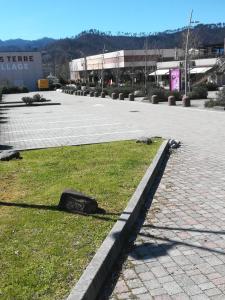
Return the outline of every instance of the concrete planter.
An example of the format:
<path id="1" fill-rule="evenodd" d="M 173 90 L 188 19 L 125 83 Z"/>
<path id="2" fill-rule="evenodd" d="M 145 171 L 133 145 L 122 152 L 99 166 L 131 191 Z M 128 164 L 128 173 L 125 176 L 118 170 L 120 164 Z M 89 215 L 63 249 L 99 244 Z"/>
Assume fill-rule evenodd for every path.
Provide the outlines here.
<path id="1" fill-rule="evenodd" d="M 121 93 L 119 95 L 119 100 L 124 100 L 124 95 L 125 94 Z"/>
<path id="2" fill-rule="evenodd" d="M 129 99 L 129 101 L 134 101 L 134 94 L 132 93 L 130 93 L 128 97 Z"/>
<path id="3" fill-rule="evenodd" d="M 190 107 L 191 106 L 191 102 L 189 97 L 184 95 L 182 99 L 182 103 L 183 107 Z"/>
<path id="4" fill-rule="evenodd" d="M 116 93 L 112 93 L 111 96 L 113 100 L 117 99 L 117 94 Z"/>
<path id="5" fill-rule="evenodd" d="M 158 102 L 158 96 L 156 95 L 152 95 L 151 99 L 151 103 L 154 104 L 158 104 L 159 100 Z"/>
<path id="6" fill-rule="evenodd" d="M 174 96 L 169 96 L 168 99 L 168 105 L 171 106 L 175 106 L 176 105 L 176 101 Z"/>

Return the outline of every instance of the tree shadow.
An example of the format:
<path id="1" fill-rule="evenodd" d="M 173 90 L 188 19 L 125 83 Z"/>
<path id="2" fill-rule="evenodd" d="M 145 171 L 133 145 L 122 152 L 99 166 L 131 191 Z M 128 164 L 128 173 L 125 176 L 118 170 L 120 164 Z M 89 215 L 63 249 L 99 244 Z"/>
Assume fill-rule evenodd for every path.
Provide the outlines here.
<path id="1" fill-rule="evenodd" d="M 90 214 L 84 213 L 77 211 L 76 212 L 74 211 L 63 210 L 58 207 L 58 205 L 52 205 L 32 204 L 22 203 L 10 202 L 6 202 L 0 201 L 0 206 L 16 207 L 23 208 L 34 209 L 43 210 L 47 210 L 59 212 L 64 212 L 70 214 L 79 215 L 87 217 L 90 217 L 105 221 L 112 221 L 116 222 L 117 221 L 116 218 L 112 218 L 111 216 L 119 216 L 122 214 L 118 213 L 110 212 L 111 211 L 106 212 L 104 209 L 100 208 L 98 208 L 97 212 L 94 214 Z"/>
<path id="2" fill-rule="evenodd" d="M 133 249 L 129 254 L 129 256 L 136 260 L 149 259 L 153 259 L 158 257 L 167 255 L 168 254 L 168 250 L 172 249 L 177 244 L 174 242 L 170 242 L 162 244 L 164 245 L 159 245 L 154 243 L 146 242 L 146 243 L 139 245 L 135 245 L 134 244 Z"/>
<path id="3" fill-rule="evenodd" d="M 175 227 L 171 227 L 165 226 L 167 227 L 162 226 L 158 226 L 157 224 L 157 226 L 150 224 L 152 225 L 143 225 L 142 227 L 150 228 L 155 229 L 169 230 L 172 231 L 170 230 L 179 231 L 188 231 L 192 232 L 207 233 L 219 234 L 224 235 L 225 233 L 225 231 L 216 231 L 200 229 L 190 228 Z"/>
<path id="4" fill-rule="evenodd" d="M 163 237 L 161 237 L 147 233 L 139 233 L 138 235 L 150 238 L 150 239 L 154 239 L 160 241 L 172 243 L 175 246 L 181 245 L 183 246 L 187 246 L 191 248 L 194 248 L 202 250 L 225 255 L 225 252 L 223 251 L 218 250 L 202 246 L 187 242 L 183 241 L 174 240 L 169 238 Z M 163 243 L 162 245 L 164 245 Z"/>
<path id="5" fill-rule="evenodd" d="M 0 106 L 3 105 L 8 104 L 12 104 L 25 103 L 22 101 L 10 101 L 6 102 L 8 101 L 2 101 L 4 102 L 0 102 Z"/>
<path id="6" fill-rule="evenodd" d="M 9 150 L 13 148 L 12 146 L 8 145 L 1 145 L 0 143 L 0 151 L 7 150 Z"/>

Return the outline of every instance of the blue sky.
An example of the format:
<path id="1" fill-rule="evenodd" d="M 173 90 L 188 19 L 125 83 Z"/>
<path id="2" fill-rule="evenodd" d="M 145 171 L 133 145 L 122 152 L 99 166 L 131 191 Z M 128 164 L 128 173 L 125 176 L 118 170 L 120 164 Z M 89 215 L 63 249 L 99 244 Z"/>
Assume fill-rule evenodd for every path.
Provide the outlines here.
<path id="1" fill-rule="evenodd" d="M 31 39 L 36 39 L 44 37 L 62 38 L 74 36 L 82 31 L 94 28 L 103 31 L 111 31 L 112 33 L 123 32 L 157 32 L 186 26 L 192 8 L 194 12 L 193 18 L 201 23 L 214 23 L 225 22 L 225 0 L 129 0 L 63 0 L 40 0 L 36 1 L 28 0 L 12 0 L 10 1 L 0 0 L 1 7 L 0 28 L 0 39 L 3 40 L 16 38 Z"/>

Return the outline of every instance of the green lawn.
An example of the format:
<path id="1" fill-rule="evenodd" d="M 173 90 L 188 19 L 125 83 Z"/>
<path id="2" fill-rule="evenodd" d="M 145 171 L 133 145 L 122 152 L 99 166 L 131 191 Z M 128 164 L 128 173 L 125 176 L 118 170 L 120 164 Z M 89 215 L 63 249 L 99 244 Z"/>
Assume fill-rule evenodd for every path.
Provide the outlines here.
<path id="1" fill-rule="evenodd" d="M 0 281 L 0 299 L 20 300 L 49 299 L 61 299 L 69 293 L 70 289 L 76 282 L 124 208 L 157 151 L 162 141 L 157 139 L 152 145 L 137 144 L 133 141 L 117 142 L 93 145 L 55 148 L 22 152 L 22 160 L 6 162 L 0 162 Z M 56 210 L 61 192 L 66 188 L 73 188 L 96 198 L 100 207 L 106 210 L 106 215 L 83 216 Z"/>

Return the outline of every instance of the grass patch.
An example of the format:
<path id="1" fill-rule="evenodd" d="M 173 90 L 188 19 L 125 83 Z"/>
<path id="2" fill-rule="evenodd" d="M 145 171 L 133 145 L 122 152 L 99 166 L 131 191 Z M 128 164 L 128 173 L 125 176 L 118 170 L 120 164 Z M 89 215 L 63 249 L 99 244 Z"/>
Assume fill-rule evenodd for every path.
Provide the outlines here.
<path id="1" fill-rule="evenodd" d="M 28 151 L 22 152 L 23 160 L 0 163 L 0 189 L 1 193 L 0 218 L 0 299 L 61 299 L 69 293 L 70 289 L 77 281 L 85 268 L 123 210 L 161 144 L 161 140 L 157 140 L 149 146 L 144 144 L 137 144 L 133 141 L 117 142 L 95 145 L 72 147 L 64 147 L 42 150 Z M 84 216 L 56 210 L 61 192 L 66 188 L 73 188 L 96 198 L 100 207 L 105 209 L 107 213 L 104 215 Z M 6 206 L 9 202 L 13 206 Z"/>

